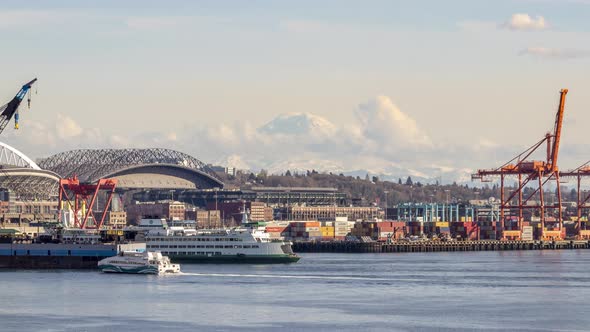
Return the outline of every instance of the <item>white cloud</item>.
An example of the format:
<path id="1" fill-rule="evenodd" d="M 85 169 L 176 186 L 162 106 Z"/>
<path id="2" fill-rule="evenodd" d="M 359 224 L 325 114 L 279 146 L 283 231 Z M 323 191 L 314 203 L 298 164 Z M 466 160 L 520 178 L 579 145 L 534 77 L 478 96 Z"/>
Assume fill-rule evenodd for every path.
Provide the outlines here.
<path id="1" fill-rule="evenodd" d="M 498 144 L 488 139 L 484 138 L 480 138 L 478 144 L 474 147 L 477 149 L 486 149 L 495 148 L 499 146 Z"/>
<path id="2" fill-rule="evenodd" d="M 56 133 L 58 138 L 62 139 L 66 139 L 75 137 L 81 135 L 83 131 L 81 127 L 71 118 L 62 114 L 57 114 L 57 120 L 55 124 Z"/>
<path id="3" fill-rule="evenodd" d="M 549 27 L 548 23 L 543 16 L 537 16 L 533 18 L 529 14 L 523 13 L 516 13 L 518 14 L 513 14 L 509 21 L 508 21 L 502 25 L 508 29 L 515 30 L 527 31 L 538 30 L 543 30 Z"/>
<path id="4" fill-rule="evenodd" d="M 363 136 L 381 146 L 382 149 L 391 148 L 405 148 L 415 146 L 431 146 L 432 143 L 428 135 L 419 128 L 415 120 L 400 110 L 387 96 L 379 96 L 365 103 L 361 104 L 356 111 L 356 115 L 359 122 L 361 132 Z"/>
<path id="5" fill-rule="evenodd" d="M 583 58 L 590 57 L 590 50 L 572 49 L 559 49 L 555 48 L 535 47 L 530 47 L 521 51 L 518 55 L 525 55 L 534 56 L 542 58 L 555 59 L 570 59 Z"/>

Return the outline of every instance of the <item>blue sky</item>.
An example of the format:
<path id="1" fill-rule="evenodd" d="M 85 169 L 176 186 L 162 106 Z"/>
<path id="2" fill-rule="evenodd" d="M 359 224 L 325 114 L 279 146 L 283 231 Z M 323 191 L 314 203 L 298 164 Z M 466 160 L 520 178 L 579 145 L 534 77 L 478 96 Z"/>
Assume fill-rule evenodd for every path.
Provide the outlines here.
<path id="1" fill-rule="evenodd" d="M 35 158 L 77 147 L 163 146 L 184 151 L 210 162 L 230 162 L 242 167 L 279 169 L 326 165 L 339 170 L 369 169 L 376 172 L 459 173 L 501 163 L 513 153 L 537 141 L 551 127 L 560 88 L 570 88 L 561 160 L 566 168 L 588 159 L 585 155 L 589 103 L 590 38 L 590 0 L 507 0 L 503 1 L 25 1 L 0 2 L 0 37 L 3 42 L 0 96 L 8 101 L 22 83 L 39 76 L 38 95 L 34 96 L 32 111 L 22 113 L 22 130 L 3 132 L 6 141 Z M 273 128 L 298 125 L 299 134 L 263 131 L 259 128 L 278 122 Z"/>

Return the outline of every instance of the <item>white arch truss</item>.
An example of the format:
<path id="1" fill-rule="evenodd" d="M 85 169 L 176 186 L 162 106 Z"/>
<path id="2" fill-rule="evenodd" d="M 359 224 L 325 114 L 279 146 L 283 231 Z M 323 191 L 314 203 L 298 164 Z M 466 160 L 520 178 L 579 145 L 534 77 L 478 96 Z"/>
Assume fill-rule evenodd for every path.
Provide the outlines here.
<path id="1" fill-rule="evenodd" d="M 18 150 L 0 141 L 0 165 L 8 165 L 25 168 L 30 168 L 36 170 L 42 170 L 37 164 L 24 154 Z"/>

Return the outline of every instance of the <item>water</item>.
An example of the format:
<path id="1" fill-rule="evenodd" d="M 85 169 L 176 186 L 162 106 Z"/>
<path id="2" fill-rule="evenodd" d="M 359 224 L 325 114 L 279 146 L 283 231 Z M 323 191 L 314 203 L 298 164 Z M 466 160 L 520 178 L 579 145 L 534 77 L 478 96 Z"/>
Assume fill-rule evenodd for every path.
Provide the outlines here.
<path id="1" fill-rule="evenodd" d="M 153 276 L 102 274 L 98 272 L 64 271 L 0 271 L 0 331 L 146 331 L 150 330 L 190 331 L 275 331 L 279 330 L 342 331 L 464 331 L 476 330 L 497 331 L 511 330 L 530 331 L 587 331 L 590 327 L 587 301 L 590 297 L 589 250 L 573 251 L 539 251 L 371 254 L 303 254 L 300 263 L 287 265 L 182 265 L 184 274 L 171 276 Z"/>

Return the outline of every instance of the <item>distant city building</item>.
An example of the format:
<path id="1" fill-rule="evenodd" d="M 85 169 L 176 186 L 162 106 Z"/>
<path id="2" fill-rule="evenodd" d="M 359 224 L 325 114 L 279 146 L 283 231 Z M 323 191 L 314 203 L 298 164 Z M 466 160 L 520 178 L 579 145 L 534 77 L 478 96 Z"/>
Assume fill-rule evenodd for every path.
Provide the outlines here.
<path id="1" fill-rule="evenodd" d="M 264 221 L 273 221 L 273 209 L 262 202 L 248 202 L 246 208 L 250 213 L 249 218 L 250 220 L 255 222 Z"/>
<path id="2" fill-rule="evenodd" d="M 16 201 L 14 202 L 9 202 L 10 206 L 10 213 L 40 214 L 54 214 L 57 212 L 58 202 L 56 201 Z"/>
<path id="3" fill-rule="evenodd" d="M 107 214 L 106 226 L 113 228 L 122 228 L 126 226 L 127 224 L 127 213 L 123 211 L 116 212 L 110 211 Z"/>
<path id="4" fill-rule="evenodd" d="M 185 204 L 177 201 L 161 201 L 159 202 L 135 202 L 127 207 L 127 221 L 136 224 L 141 219 L 157 219 L 164 218 L 170 220 L 181 220 L 185 219 Z"/>
<path id="5" fill-rule="evenodd" d="M 273 220 L 273 209 L 262 202 L 229 201 L 231 202 L 227 202 L 209 203 L 207 208 L 212 210 L 217 209 L 220 211 L 222 220 L 226 222 L 232 222 L 236 224 L 240 224 L 243 218 L 243 213 L 246 211 L 249 215 L 249 220 L 254 222 L 263 221 L 269 221 Z"/>
<path id="6" fill-rule="evenodd" d="M 219 228 L 223 226 L 222 220 L 221 218 L 221 214 L 219 210 L 196 210 L 196 217 L 195 221 L 196 221 L 197 228 Z"/>
<path id="7" fill-rule="evenodd" d="M 315 206 L 328 205 L 345 205 L 347 197 L 345 193 L 339 192 L 336 188 L 320 187 L 253 187 L 249 190 L 254 193 L 256 201 L 260 201 L 270 205 L 284 206 L 291 205 L 311 205 Z"/>
<path id="8" fill-rule="evenodd" d="M 232 167 L 226 167 L 215 165 L 210 165 L 212 164 L 208 165 L 210 169 L 217 173 L 227 174 L 230 175 L 235 176 L 237 171 L 236 168 Z"/>
<path id="9" fill-rule="evenodd" d="M 347 198 L 347 193 L 339 192 L 336 188 L 314 187 L 305 188 L 303 187 L 255 187 L 248 189 L 200 189 L 180 190 L 172 192 L 169 190 L 153 190 L 135 193 L 132 196 L 134 200 L 146 202 L 150 202 L 170 199 L 172 197 L 178 201 L 189 203 L 196 206 L 210 209 L 216 202 L 243 201 L 254 201 L 266 203 L 270 207 L 293 205 L 320 206 L 330 205 L 346 206 L 350 205 Z"/>
<path id="10" fill-rule="evenodd" d="M 336 220 L 337 217 L 346 217 L 350 220 L 372 220 L 376 218 L 383 218 L 384 214 L 383 210 L 377 207 L 350 207 L 328 206 L 293 206 L 288 208 L 287 215 L 282 214 L 283 219 L 294 220 L 307 220 L 330 221 Z"/>

